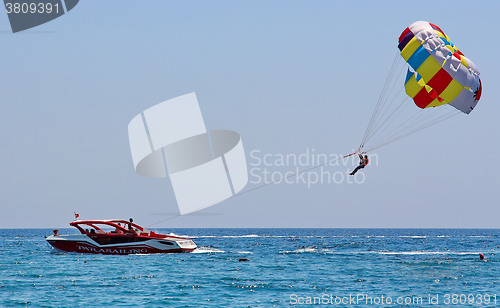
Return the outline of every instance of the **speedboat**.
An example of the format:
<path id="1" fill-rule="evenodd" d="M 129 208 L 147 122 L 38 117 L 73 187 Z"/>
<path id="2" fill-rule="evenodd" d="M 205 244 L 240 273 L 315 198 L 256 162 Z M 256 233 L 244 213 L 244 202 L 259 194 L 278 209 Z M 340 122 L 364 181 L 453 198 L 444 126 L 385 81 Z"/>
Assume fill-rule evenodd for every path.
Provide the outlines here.
<path id="1" fill-rule="evenodd" d="M 156 233 L 134 223 L 131 218 L 130 221 L 122 220 L 76 220 L 70 223 L 70 225 L 77 228 L 81 234 L 63 235 L 59 235 L 58 230 L 54 230 L 54 234 L 46 237 L 48 243 L 58 250 L 69 252 L 103 254 L 117 254 L 121 255 L 132 254 L 165 253 L 172 253 L 191 252 L 198 246 L 190 239 L 172 235 L 165 235 Z"/>

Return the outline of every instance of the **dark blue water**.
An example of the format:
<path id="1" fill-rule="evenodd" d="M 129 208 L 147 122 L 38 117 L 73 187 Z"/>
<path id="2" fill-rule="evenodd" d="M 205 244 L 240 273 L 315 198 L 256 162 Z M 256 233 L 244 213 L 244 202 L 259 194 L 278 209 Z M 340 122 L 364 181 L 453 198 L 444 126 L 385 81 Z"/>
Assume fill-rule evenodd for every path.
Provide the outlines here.
<path id="1" fill-rule="evenodd" d="M 0 306 L 5 307 L 136 306 L 159 307 L 246 307 L 303 306 L 311 302 L 321 306 L 354 307 L 500 307 L 500 230 L 404 229 L 160 229 L 155 231 L 189 236 L 201 247 L 191 254 L 167 254 L 114 256 L 64 253 L 54 253 L 44 239 L 52 230 L 0 229 Z M 488 261 L 479 261 L 479 253 L 483 253 Z M 71 230 L 59 230 L 63 235 Z M 243 258 L 250 260 L 245 262 L 237 261 Z"/>

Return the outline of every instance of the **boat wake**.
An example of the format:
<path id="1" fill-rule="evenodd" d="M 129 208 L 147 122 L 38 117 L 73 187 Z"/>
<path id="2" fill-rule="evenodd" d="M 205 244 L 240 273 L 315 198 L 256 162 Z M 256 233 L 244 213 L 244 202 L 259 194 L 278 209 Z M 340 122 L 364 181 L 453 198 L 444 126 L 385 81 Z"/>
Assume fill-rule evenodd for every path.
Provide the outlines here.
<path id="1" fill-rule="evenodd" d="M 191 252 L 192 254 L 201 253 L 224 253 L 225 251 L 217 249 L 218 248 L 208 247 L 198 247 Z"/>

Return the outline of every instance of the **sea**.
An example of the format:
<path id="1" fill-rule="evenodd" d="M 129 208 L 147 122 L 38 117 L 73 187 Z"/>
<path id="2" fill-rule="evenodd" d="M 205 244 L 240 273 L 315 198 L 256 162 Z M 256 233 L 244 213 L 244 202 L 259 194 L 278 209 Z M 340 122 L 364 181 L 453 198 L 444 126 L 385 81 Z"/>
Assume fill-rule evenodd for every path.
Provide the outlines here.
<path id="1" fill-rule="evenodd" d="M 181 254 L 107 255 L 64 253 L 54 251 L 43 238 L 53 232 L 49 229 L 0 229 L 0 307 L 286 307 L 500 307 L 500 230 L 496 229 L 172 229 L 155 229 L 161 233 L 191 237 L 199 247 L 194 252 Z M 72 233 L 78 230 L 60 229 L 59 234 Z M 484 254 L 484 260 L 480 260 L 479 254 Z"/>

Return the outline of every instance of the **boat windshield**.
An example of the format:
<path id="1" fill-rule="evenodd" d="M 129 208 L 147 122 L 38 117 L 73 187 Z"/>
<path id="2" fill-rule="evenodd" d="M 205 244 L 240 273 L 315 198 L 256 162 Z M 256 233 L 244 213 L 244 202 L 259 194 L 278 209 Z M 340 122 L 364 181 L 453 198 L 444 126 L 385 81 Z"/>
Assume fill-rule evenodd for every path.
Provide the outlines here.
<path id="1" fill-rule="evenodd" d="M 146 228 L 140 226 L 136 224 L 123 220 L 110 220 L 108 221 L 75 221 L 69 224 L 79 229 L 82 234 L 128 234 L 132 233 L 143 234 L 155 234 Z"/>

